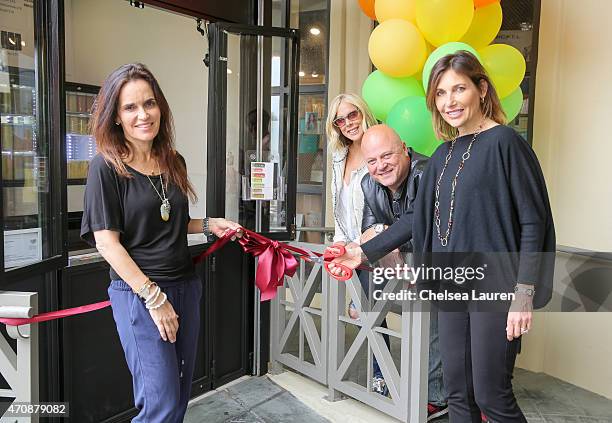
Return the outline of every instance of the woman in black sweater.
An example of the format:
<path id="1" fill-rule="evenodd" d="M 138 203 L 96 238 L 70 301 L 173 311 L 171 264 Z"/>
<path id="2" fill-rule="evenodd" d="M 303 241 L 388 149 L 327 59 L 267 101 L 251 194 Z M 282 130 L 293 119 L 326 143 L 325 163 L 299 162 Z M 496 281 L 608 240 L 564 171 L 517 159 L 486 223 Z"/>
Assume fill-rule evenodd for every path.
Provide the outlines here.
<path id="1" fill-rule="evenodd" d="M 529 144 L 511 128 L 505 125 L 505 116 L 493 84 L 476 57 L 464 50 L 442 58 L 435 64 L 430 76 L 427 95 L 427 105 L 433 116 L 434 127 L 439 137 L 448 141 L 441 145 L 431 158 L 422 180 L 414 211 L 413 236 L 415 251 L 427 253 L 432 260 L 464 260 L 466 252 L 488 260 L 487 276 L 475 287 L 487 292 L 514 292 L 514 299 L 503 304 L 508 311 L 499 311 L 500 302 L 488 307 L 475 300 L 440 302 L 441 309 L 452 306 L 439 314 L 440 341 L 445 385 L 449 396 L 450 419 L 454 423 L 481 422 L 480 409 L 493 422 L 527 422 L 513 395 L 511 380 L 515 359 L 520 347 L 520 338 L 530 330 L 532 323 L 532 309 L 546 304 L 550 298 L 554 260 L 555 238 L 553 222 L 545 182 L 537 159 Z M 461 287 L 452 282 L 440 285 L 441 291 L 460 291 Z"/>

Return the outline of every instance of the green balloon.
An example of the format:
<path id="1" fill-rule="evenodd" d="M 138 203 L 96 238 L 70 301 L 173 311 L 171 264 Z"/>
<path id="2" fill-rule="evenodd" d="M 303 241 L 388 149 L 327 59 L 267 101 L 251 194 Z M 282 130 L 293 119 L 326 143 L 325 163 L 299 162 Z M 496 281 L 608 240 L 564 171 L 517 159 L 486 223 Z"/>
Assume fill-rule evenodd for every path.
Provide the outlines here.
<path id="1" fill-rule="evenodd" d="M 506 115 L 508 122 L 514 120 L 518 115 L 522 107 L 523 101 L 523 95 L 520 85 L 516 90 L 501 100 L 501 104 L 504 111 Z"/>
<path id="2" fill-rule="evenodd" d="M 425 91 L 427 90 L 430 74 L 436 62 L 446 55 L 455 53 L 460 50 L 467 50 L 476 56 L 482 64 L 482 60 L 478 52 L 468 44 L 460 42 L 450 42 L 440 46 L 430 54 L 425 63 L 422 74 L 422 80 Z"/>
<path id="3" fill-rule="evenodd" d="M 424 96 L 424 91 L 419 81 L 412 77 L 397 78 L 389 76 L 378 70 L 376 70 L 367 77 L 362 86 L 362 96 L 368 105 L 373 114 L 378 120 L 385 121 L 390 110 L 395 103 L 401 99 L 408 96 Z"/>
<path id="4" fill-rule="evenodd" d="M 424 97 L 411 96 L 403 99 L 396 103 L 389 112 L 386 123 L 396 131 L 404 143 L 418 152 L 430 157 L 441 143 L 436 137 L 433 127 L 431 114 L 426 106 L 426 102 Z"/>

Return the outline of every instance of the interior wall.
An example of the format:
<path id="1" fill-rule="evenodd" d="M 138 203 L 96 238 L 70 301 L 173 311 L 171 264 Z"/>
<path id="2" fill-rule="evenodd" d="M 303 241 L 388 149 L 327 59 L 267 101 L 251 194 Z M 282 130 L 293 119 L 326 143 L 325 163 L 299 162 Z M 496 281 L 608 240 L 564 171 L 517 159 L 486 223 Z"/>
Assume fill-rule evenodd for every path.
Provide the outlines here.
<path id="1" fill-rule="evenodd" d="M 66 56 L 66 81 L 100 86 L 108 74 L 124 63 L 139 62 L 146 64 L 158 80 L 171 107 L 175 124 L 177 149 L 186 159 L 189 175 L 196 189 L 199 201 L 190 208 L 191 217 L 205 216 L 206 184 L 206 148 L 208 72 L 202 61 L 207 48 L 207 40 L 197 32 L 195 19 L 146 6 L 143 10 L 131 7 L 128 2 L 121 0 L 65 0 Z"/>
<path id="2" fill-rule="evenodd" d="M 534 148 L 540 160 L 547 181 L 555 222 L 558 244 L 603 252 L 612 252 L 612 191 L 609 160 L 612 154 L 608 125 L 612 87 L 608 82 L 612 71 L 612 54 L 609 48 L 612 31 L 607 19 L 612 13 L 612 3 L 598 0 L 542 0 L 534 117 Z M 519 356 L 518 365 L 536 371 L 541 371 L 612 399 L 612 313 L 537 313 L 534 319 L 534 328 L 525 339 L 523 353 Z"/>

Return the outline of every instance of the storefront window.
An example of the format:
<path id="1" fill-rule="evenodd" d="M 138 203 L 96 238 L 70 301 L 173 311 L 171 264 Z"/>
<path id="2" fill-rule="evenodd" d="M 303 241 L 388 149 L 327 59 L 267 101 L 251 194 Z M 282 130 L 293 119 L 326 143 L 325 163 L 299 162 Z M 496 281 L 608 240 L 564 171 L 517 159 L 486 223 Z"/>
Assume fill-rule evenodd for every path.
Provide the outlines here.
<path id="1" fill-rule="evenodd" d="M 294 28 L 300 28 L 301 32 L 300 43 L 300 67 L 299 69 L 300 85 L 315 84 L 322 84 L 326 83 L 327 46 L 328 34 L 328 12 L 327 1 L 315 0 L 293 0 L 291 3 L 290 26 Z"/>
<path id="2" fill-rule="evenodd" d="M 4 268 L 9 269 L 30 264 L 49 257 L 50 208 L 49 175 L 48 169 L 49 153 L 49 144 L 39 131 L 39 102 L 37 87 L 37 75 L 34 42 L 34 2 L 30 0 L 3 2 L 0 10 L 0 109 L 2 188 L 2 208 L 4 239 Z"/>
<path id="3" fill-rule="evenodd" d="M 326 241 L 321 230 L 325 221 L 325 189 L 327 182 L 326 173 L 327 153 L 325 130 L 325 123 L 327 111 L 327 76 L 329 25 L 329 3 L 324 0 L 292 0 L 289 8 L 290 26 L 301 29 L 300 50 L 298 136 L 298 191 L 296 208 L 297 214 L 298 240 L 319 243 Z"/>

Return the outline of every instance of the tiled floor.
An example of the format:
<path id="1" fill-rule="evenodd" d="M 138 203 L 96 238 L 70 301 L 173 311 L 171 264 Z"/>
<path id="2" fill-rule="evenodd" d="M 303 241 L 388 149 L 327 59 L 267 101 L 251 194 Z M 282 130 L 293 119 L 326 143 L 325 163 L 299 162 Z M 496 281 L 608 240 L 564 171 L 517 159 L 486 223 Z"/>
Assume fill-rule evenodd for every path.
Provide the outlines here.
<path id="1" fill-rule="evenodd" d="M 353 417 L 347 420 L 347 416 L 351 415 L 350 410 L 362 405 L 351 399 L 334 403 L 328 403 L 321 398 L 328 392 L 324 387 L 300 376 L 291 374 L 293 382 L 285 384 L 295 395 L 273 382 L 266 376 L 258 378 L 250 378 L 206 397 L 190 405 L 185 422 L 190 423 L 214 423 L 218 422 L 249 423 L 285 423 L 350 422 L 385 422 L 394 421 L 387 416 L 369 408 L 367 419 L 363 414 L 363 420 Z M 522 409 L 530 423 L 612 423 L 612 401 L 547 375 L 516 369 L 514 381 L 515 393 Z M 448 418 L 440 418 L 436 423 L 448 423 Z M 317 408 L 317 412 L 304 403 L 310 404 Z M 342 413 L 342 407 L 346 409 L 346 413 Z"/>
<path id="2" fill-rule="evenodd" d="M 267 376 L 250 378 L 229 387 L 221 390 L 190 405 L 184 423 L 215 423 L 219 422 L 236 423 L 279 423 L 283 422 L 300 423 L 319 423 L 329 422 L 303 403 L 290 393 L 270 380 Z"/>

